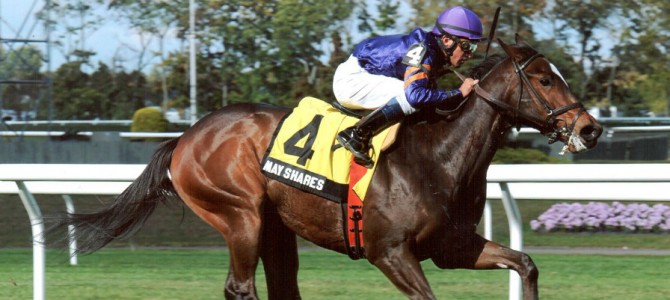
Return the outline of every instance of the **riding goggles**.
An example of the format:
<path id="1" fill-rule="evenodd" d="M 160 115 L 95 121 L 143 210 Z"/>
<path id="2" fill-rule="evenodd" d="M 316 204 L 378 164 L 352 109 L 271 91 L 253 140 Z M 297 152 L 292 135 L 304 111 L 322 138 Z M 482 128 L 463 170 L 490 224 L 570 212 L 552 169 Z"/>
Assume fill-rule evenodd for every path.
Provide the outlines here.
<path id="1" fill-rule="evenodd" d="M 463 40 L 459 40 L 458 43 L 460 46 L 463 52 L 468 53 L 473 53 L 477 48 L 477 42 L 467 41 Z"/>
<path id="2" fill-rule="evenodd" d="M 451 35 L 450 38 L 455 41 L 456 44 L 460 45 L 462 51 L 469 54 L 474 52 L 477 48 L 477 41 L 474 41 L 464 40 L 456 36 Z"/>

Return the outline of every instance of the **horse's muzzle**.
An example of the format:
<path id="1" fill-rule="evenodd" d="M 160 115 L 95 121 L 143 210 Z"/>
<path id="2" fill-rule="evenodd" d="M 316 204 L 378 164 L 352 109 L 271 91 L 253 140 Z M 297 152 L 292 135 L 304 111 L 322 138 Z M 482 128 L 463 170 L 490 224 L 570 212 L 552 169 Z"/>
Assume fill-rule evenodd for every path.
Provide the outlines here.
<path id="1" fill-rule="evenodd" d="M 566 145 L 561 153 L 562 155 L 567 151 L 574 153 L 578 153 L 586 151 L 595 147 L 597 144 L 598 139 L 602 133 L 602 128 L 599 124 L 595 123 L 593 124 L 589 124 L 581 128 L 579 132 L 573 131 L 571 135 L 567 139 Z"/>
<path id="2" fill-rule="evenodd" d="M 589 149 L 595 147 L 599 138 L 603 131 L 602 126 L 596 123 L 597 124 L 590 124 L 585 126 L 580 130 L 579 135 Z"/>

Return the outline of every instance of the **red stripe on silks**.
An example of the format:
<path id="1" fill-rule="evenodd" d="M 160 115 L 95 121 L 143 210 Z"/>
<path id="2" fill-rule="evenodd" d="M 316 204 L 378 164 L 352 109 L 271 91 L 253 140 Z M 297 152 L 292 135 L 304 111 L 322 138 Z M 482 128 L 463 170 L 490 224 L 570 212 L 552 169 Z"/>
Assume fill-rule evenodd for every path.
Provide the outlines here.
<path id="1" fill-rule="evenodd" d="M 362 232 L 363 230 L 362 213 L 363 202 L 353 190 L 353 188 L 358 181 L 364 176 L 368 169 L 356 163 L 352 159 L 351 163 L 350 176 L 350 180 L 348 194 L 347 214 L 349 246 L 354 249 L 356 245 L 356 235 L 358 234 L 359 244 L 362 249 L 364 247 Z M 355 214 L 357 211 L 359 215 L 359 220 L 355 222 Z M 355 232 L 356 222 L 358 222 L 359 233 Z M 361 257 L 364 253 L 360 253 Z"/>

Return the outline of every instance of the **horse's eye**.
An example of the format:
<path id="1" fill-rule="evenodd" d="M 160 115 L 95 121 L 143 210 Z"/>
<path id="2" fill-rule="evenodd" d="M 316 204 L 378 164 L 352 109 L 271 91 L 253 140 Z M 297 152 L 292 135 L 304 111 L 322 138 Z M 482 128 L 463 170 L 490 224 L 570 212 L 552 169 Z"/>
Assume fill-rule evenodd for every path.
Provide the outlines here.
<path id="1" fill-rule="evenodd" d="M 550 86 L 551 84 L 551 80 L 548 78 L 543 78 L 541 79 L 540 80 L 540 84 L 542 84 L 544 86 Z"/>

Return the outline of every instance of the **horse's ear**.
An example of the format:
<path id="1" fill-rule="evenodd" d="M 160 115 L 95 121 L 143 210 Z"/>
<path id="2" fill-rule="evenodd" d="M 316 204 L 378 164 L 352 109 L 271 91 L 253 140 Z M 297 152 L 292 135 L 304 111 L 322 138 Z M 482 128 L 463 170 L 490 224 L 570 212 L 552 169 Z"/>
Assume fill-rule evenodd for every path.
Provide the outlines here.
<path id="1" fill-rule="evenodd" d="M 498 41 L 501 46 L 507 55 L 517 62 L 523 59 L 522 55 L 519 51 L 520 48 L 516 44 L 511 46 L 507 44 L 500 39 L 498 37 Z M 523 43 L 522 39 L 521 42 Z"/>
<path id="2" fill-rule="evenodd" d="M 497 39 L 499 44 L 508 56 L 513 57 L 509 48 L 509 46 L 501 39 L 499 38 Z"/>

